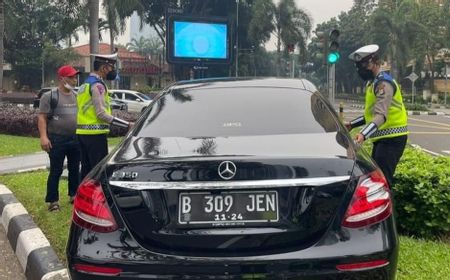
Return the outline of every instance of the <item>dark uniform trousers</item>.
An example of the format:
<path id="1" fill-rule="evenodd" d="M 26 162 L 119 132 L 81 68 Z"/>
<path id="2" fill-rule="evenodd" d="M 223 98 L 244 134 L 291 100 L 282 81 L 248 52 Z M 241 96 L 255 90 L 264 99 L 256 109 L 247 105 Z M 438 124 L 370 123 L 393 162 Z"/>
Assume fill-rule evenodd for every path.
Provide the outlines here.
<path id="1" fill-rule="evenodd" d="M 108 154 L 107 134 L 88 135 L 80 135 L 79 133 L 78 137 L 81 149 L 81 175 L 82 181 L 88 173 Z"/>
<path id="2" fill-rule="evenodd" d="M 390 187 L 392 188 L 394 181 L 394 175 L 396 167 L 402 155 L 406 145 L 407 139 L 407 135 L 403 135 L 401 136 L 381 139 L 373 143 L 372 157 L 378 165 L 384 174 L 388 182 Z"/>

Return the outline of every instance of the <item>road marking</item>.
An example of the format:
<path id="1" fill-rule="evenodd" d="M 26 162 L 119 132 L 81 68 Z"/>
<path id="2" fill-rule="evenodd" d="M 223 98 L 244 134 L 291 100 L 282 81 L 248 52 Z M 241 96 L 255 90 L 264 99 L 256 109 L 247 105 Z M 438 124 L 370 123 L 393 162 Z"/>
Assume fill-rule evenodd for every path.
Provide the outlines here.
<path id="1" fill-rule="evenodd" d="M 425 149 L 420 146 L 416 144 L 412 144 L 413 147 L 417 149 L 421 150 L 435 156 L 442 156 L 441 154 Z"/>
<path id="2" fill-rule="evenodd" d="M 439 122 L 427 121 L 419 119 L 412 118 L 408 118 L 411 120 L 415 120 L 415 121 L 427 123 L 434 124 L 441 126 L 449 127 L 450 129 L 450 124 L 447 124 Z"/>
<path id="3" fill-rule="evenodd" d="M 430 125 L 426 125 L 412 124 L 407 125 L 410 127 L 418 127 L 433 128 L 446 130 L 450 130 L 450 126 L 449 128 L 445 127 L 434 126 Z"/>
<path id="4" fill-rule="evenodd" d="M 408 133 L 413 134 L 428 134 L 443 135 L 450 135 L 450 132 L 413 132 L 411 131 Z"/>
<path id="5" fill-rule="evenodd" d="M 444 153 L 450 154 L 450 150 L 442 150 L 443 154 Z"/>

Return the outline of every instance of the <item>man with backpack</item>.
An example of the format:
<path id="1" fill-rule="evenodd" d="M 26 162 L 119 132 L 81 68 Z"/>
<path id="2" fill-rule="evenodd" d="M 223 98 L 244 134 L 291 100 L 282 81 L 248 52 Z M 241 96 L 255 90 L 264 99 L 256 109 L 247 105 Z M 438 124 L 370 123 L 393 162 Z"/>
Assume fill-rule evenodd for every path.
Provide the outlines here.
<path id="1" fill-rule="evenodd" d="M 77 75 L 80 73 L 70 65 L 64 65 L 58 69 L 57 73 L 58 79 L 58 87 L 44 93 L 40 99 L 38 119 L 38 126 L 40 137 L 41 148 L 48 153 L 50 161 L 50 170 L 47 182 L 47 191 L 45 200 L 48 204 L 48 211 L 55 211 L 59 210 L 59 192 L 58 190 L 59 180 L 63 170 L 64 159 L 67 157 L 68 178 L 68 187 L 69 203 L 73 202 L 79 183 L 80 150 L 76 134 L 77 103 L 75 94 L 73 90 L 77 83 Z"/>

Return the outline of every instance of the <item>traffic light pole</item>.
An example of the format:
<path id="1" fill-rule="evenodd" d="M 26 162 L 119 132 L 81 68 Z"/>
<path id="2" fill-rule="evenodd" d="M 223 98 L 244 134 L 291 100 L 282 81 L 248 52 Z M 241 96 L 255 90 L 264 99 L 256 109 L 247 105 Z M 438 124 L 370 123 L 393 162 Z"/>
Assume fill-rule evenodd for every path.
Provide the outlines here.
<path id="1" fill-rule="evenodd" d="M 328 95 L 330 103 L 333 105 L 335 100 L 335 64 L 332 64 L 327 67 L 328 79 L 328 84 L 327 82 L 328 90 Z"/>

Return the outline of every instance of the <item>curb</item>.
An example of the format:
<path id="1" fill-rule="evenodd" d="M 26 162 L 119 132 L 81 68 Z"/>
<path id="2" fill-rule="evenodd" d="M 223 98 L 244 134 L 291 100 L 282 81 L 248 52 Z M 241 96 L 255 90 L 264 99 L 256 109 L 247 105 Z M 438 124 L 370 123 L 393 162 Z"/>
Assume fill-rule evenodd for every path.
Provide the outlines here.
<path id="1" fill-rule="evenodd" d="M 4 185 L 0 184 L 0 215 L 2 224 L 5 229 L 8 240 L 18 259 L 21 265 L 25 275 L 28 280 L 68 280 L 69 278 L 67 270 L 57 256 L 54 250 L 43 233 L 37 226 L 22 204 L 17 200 L 12 192 Z"/>
<path id="2" fill-rule="evenodd" d="M 442 112 L 434 112 L 418 111 L 408 111 L 408 115 L 446 115 L 446 113 Z"/>

